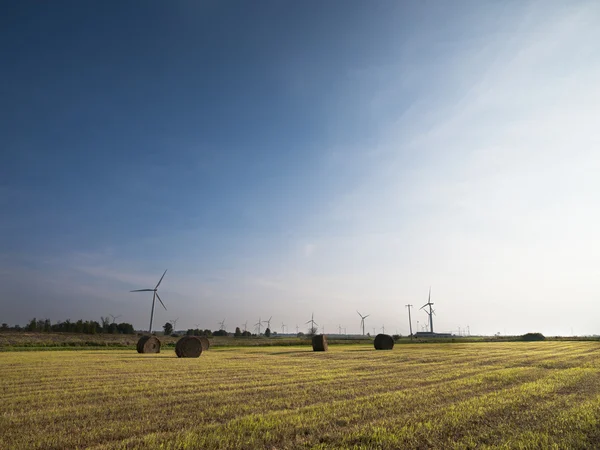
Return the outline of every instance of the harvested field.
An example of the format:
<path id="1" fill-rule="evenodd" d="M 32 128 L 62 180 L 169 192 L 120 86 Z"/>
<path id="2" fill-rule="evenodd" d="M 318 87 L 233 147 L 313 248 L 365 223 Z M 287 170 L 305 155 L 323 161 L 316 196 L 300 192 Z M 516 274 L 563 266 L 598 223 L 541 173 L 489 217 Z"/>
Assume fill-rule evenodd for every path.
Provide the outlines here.
<path id="1" fill-rule="evenodd" d="M 541 342 L 403 345 L 386 352 L 375 351 L 371 345 L 330 346 L 328 352 L 313 352 L 310 347 L 214 348 L 199 359 L 177 358 L 172 348 L 159 354 L 139 355 L 134 350 L 86 351 L 71 352 L 37 351 L 0 353 L 0 449 L 62 449 L 67 448 L 126 449 L 299 448 L 577 448 L 600 448 L 600 344 L 596 342 Z"/>

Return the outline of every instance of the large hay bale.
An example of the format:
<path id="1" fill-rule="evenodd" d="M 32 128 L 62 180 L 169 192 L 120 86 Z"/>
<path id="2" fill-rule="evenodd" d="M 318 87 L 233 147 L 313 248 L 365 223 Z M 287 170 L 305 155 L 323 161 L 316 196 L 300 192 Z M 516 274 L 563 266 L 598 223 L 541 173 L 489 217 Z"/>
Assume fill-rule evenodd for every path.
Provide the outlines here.
<path id="1" fill-rule="evenodd" d="M 144 336 L 139 339 L 137 346 L 137 353 L 160 353 L 160 349 L 161 345 L 159 339 L 154 336 Z"/>
<path id="2" fill-rule="evenodd" d="M 393 349 L 394 345 L 394 341 L 392 337 L 392 336 L 385 334 L 378 334 L 375 338 L 374 342 L 374 346 L 376 350 L 389 350 Z"/>
<path id="3" fill-rule="evenodd" d="M 202 351 L 206 351 L 209 349 L 210 345 L 210 343 L 207 337 L 203 336 L 200 336 L 199 338 L 201 342 L 202 346 Z"/>
<path id="4" fill-rule="evenodd" d="M 175 351 L 178 357 L 195 358 L 199 357 L 202 353 L 203 347 L 201 339 L 195 336 L 184 336 L 176 343 Z"/>
<path id="5" fill-rule="evenodd" d="M 313 351 L 327 351 L 328 347 L 326 336 L 322 334 L 318 335 L 316 335 L 312 337 L 312 343 Z"/>

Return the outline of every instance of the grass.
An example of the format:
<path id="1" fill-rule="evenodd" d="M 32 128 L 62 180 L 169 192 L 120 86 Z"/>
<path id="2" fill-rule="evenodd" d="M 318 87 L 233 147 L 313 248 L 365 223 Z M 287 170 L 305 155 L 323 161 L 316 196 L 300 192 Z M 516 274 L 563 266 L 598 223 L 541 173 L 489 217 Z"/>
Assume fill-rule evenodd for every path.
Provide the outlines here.
<path id="1" fill-rule="evenodd" d="M 383 449 L 410 448 L 454 448 L 581 449 L 600 448 L 600 344 L 596 342 L 568 342 L 553 341 L 536 343 L 496 343 L 401 345 L 390 351 L 376 351 L 365 345 L 331 346 L 327 353 L 314 353 L 306 347 L 273 347 L 213 348 L 198 359 L 177 359 L 171 349 L 157 355 L 140 355 L 130 350 L 59 352 L 8 352 L 0 354 L 0 448 L 21 449 L 92 448 L 96 449 L 329 448 Z"/>

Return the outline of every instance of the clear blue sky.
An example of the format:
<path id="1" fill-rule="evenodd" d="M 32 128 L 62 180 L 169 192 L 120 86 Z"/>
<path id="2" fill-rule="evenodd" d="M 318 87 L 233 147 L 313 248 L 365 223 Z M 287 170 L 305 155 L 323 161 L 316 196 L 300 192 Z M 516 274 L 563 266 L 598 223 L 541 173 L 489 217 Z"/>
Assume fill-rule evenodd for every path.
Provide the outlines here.
<path id="1" fill-rule="evenodd" d="M 472 332 L 598 333 L 598 327 L 583 311 L 598 313 L 599 225 L 599 144 L 600 8 L 596 2 L 217 2 L 48 2 L 8 1 L 0 6 L 0 98 L 0 205 L 3 213 L 0 223 L 0 321 L 23 324 L 33 316 L 57 320 L 119 315 L 139 328 L 147 327 L 150 299 L 127 290 L 152 286 L 167 267 L 162 296 L 170 311 L 156 311 L 155 328 L 179 316 L 178 327 L 214 327 L 225 317 L 229 328 L 272 315 L 278 326 L 303 324 L 314 310 L 316 321 L 332 331 L 341 325 L 358 332 L 356 309 L 371 315 L 371 326 L 407 333 L 406 302 L 421 306 L 432 284 L 440 332 L 470 325 Z"/>

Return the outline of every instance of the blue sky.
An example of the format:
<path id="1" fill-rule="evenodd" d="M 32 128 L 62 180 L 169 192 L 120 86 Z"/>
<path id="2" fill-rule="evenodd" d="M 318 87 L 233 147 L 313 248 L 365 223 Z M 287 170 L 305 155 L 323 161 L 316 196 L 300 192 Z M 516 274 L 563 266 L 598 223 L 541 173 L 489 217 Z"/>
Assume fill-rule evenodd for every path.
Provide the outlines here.
<path id="1" fill-rule="evenodd" d="M 594 2 L 331 2 L 98 2 L 5 2 L 0 17 L 0 48 L 6 62 L 0 76 L 1 94 L 0 242 L 1 322 L 24 323 L 33 316 L 60 319 L 118 314 L 138 328 L 147 327 L 150 300 L 127 290 L 152 286 L 167 267 L 162 296 L 170 311 L 157 311 L 155 327 L 179 316 L 178 329 L 198 324 L 212 329 L 225 317 L 229 328 L 269 316 L 294 328 L 311 317 L 331 331 L 339 325 L 358 332 L 357 309 L 372 316 L 370 326 L 407 333 L 406 302 L 421 306 L 431 284 L 440 332 L 470 325 L 471 332 L 597 333 L 599 249 L 599 144 L 600 7 Z"/>

